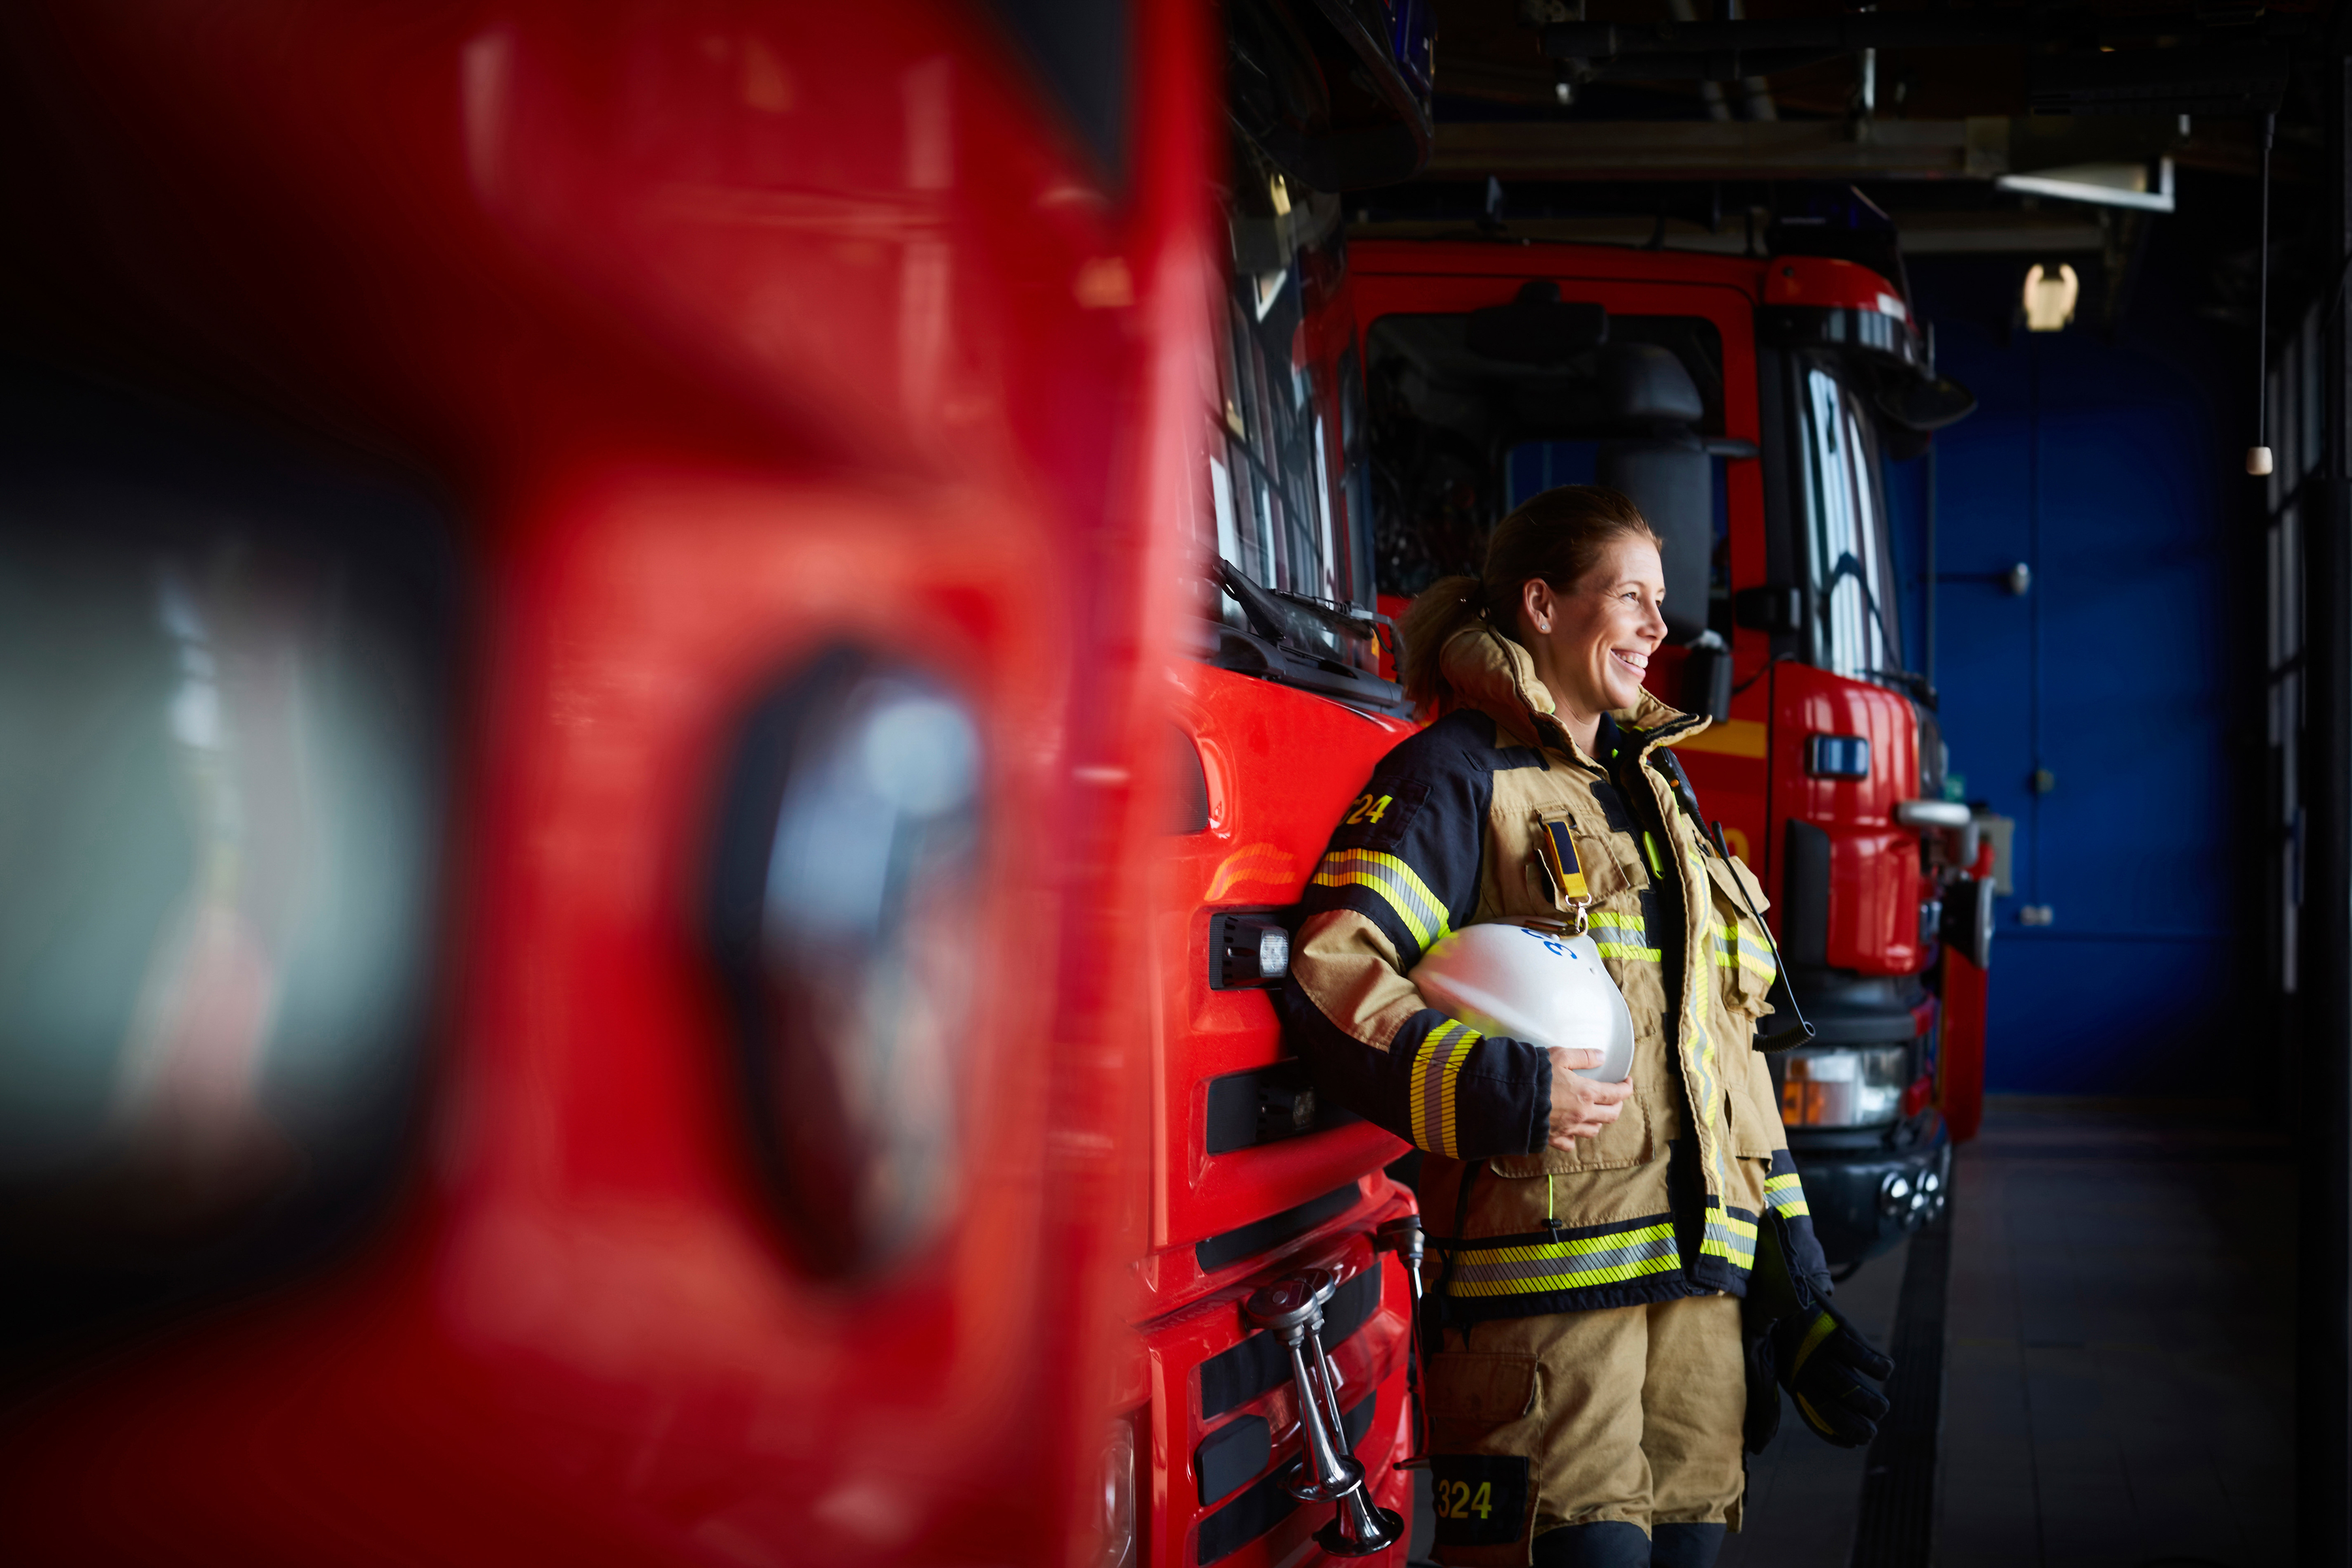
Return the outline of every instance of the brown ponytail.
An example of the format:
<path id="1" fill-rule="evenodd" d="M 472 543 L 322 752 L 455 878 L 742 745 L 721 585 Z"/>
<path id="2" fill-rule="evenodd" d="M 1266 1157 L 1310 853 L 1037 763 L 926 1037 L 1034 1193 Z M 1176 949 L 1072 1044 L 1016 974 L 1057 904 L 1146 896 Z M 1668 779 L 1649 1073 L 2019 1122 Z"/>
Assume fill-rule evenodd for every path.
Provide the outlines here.
<path id="1" fill-rule="evenodd" d="M 1451 637 L 1483 616 L 1499 634 L 1517 642 L 1522 594 L 1526 582 L 1540 578 L 1558 592 L 1570 592 L 1598 563 L 1607 545 L 1622 537 L 1642 538 L 1662 548 L 1662 542 L 1630 499 L 1612 488 L 1581 485 L 1559 487 L 1533 496 L 1503 519 L 1491 534 L 1482 576 L 1444 577 L 1414 599 L 1397 627 L 1402 652 L 1400 672 L 1408 696 L 1424 711 L 1442 707 L 1454 695 L 1438 669 L 1441 651 Z"/>

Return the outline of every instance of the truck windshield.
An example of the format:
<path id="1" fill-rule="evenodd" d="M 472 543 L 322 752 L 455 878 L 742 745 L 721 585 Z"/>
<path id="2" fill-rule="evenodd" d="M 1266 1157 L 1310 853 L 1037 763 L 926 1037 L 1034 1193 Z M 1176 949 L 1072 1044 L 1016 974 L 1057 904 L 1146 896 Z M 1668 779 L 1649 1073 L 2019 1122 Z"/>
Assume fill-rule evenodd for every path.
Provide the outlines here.
<path id="1" fill-rule="evenodd" d="M 1203 560 L 1211 555 L 1290 605 L 1288 638 L 1359 668 L 1378 668 L 1360 377 L 1352 347 L 1332 356 L 1316 349 L 1352 338 L 1343 286 L 1345 262 L 1338 200 L 1286 186 L 1280 175 L 1251 163 L 1244 149 L 1231 209 L 1234 271 L 1211 299 L 1214 361 L 1201 369 L 1207 428 L 1194 509 L 1196 534 Z M 1241 629 L 1250 626 L 1243 607 L 1209 575 L 1201 583 L 1201 613 Z"/>
<path id="2" fill-rule="evenodd" d="M 1811 364 L 1798 368 L 1799 461 L 1807 563 L 1817 611 L 1815 664 L 1848 679 L 1868 679 L 1898 673 L 1906 668 L 1897 617 L 1898 598 L 1881 479 L 1880 455 L 1869 412 L 1851 386 L 1825 365 Z"/>
<path id="3" fill-rule="evenodd" d="M 1723 352 L 1719 331 L 1708 321 L 1690 317 L 1611 315 L 1605 342 L 1551 364 L 1495 359 L 1472 345 L 1466 315 L 1396 313 L 1375 320 L 1366 337 L 1380 591 L 1408 599 L 1442 575 L 1480 572 L 1491 530 L 1513 506 L 1547 488 L 1602 479 L 1612 448 L 1648 434 L 1646 424 L 1630 429 L 1623 411 L 1611 405 L 1609 357 L 1633 349 L 1664 350 L 1685 375 L 1701 411 L 1688 434 L 1722 435 Z M 1720 533 L 1724 490 L 1718 461 L 1709 475 Z"/>

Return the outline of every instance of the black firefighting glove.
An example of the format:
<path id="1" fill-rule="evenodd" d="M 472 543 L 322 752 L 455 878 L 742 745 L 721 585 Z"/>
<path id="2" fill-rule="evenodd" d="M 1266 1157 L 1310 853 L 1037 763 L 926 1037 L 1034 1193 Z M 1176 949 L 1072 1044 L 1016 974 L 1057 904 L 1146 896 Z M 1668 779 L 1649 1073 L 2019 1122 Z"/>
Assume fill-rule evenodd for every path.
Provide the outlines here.
<path id="1" fill-rule="evenodd" d="M 1744 1437 L 1750 1451 L 1759 1451 L 1776 1432 L 1779 1417 L 1778 1386 L 1787 1388 L 1804 1423 L 1824 1441 L 1846 1448 L 1870 1444 L 1890 1406 L 1878 1386 L 1893 1373 L 1894 1363 L 1867 1341 L 1827 1300 L 1825 1281 L 1798 1277 L 1788 1267 L 1776 1215 L 1759 1226 L 1756 1261 L 1743 1310 L 1749 1386 Z"/>

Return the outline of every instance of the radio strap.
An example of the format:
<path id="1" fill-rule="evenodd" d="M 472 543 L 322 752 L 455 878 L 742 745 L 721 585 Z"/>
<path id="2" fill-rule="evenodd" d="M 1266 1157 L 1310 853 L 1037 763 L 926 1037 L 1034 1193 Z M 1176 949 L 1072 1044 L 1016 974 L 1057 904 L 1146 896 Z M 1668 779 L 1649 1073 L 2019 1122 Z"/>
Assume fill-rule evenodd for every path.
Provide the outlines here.
<path id="1" fill-rule="evenodd" d="M 1589 924 L 1586 910 L 1591 897 L 1566 821 L 1551 820 L 1539 823 L 1540 830 L 1537 837 L 1537 854 L 1558 896 L 1573 915 L 1573 935 L 1584 935 Z"/>

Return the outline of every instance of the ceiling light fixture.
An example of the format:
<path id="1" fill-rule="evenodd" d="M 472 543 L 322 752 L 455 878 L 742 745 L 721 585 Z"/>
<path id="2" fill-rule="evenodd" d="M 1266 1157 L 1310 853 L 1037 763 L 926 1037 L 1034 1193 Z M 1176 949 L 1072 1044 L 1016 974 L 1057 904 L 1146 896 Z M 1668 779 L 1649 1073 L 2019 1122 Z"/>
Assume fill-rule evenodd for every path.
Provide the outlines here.
<path id="1" fill-rule="evenodd" d="M 2042 169 L 2030 174 L 2000 175 L 1994 181 L 1997 190 L 2092 205 L 2167 213 L 2177 210 L 2175 160 L 2168 156 L 2158 159 L 2154 189 L 2150 189 L 2149 167 L 2146 163 L 2092 163 Z"/>
<path id="2" fill-rule="evenodd" d="M 2029 331 L 2056 331 L 2062 330 L 2074 320 L 2080 291 L 2079 279 L 2071 265 L 2061 264 L 2053 271 L 2037 263 L 2026 274 L 2022 296 L 2022 305 Z"/>

